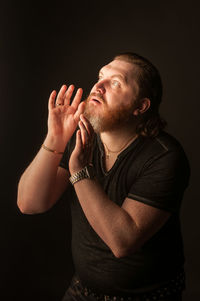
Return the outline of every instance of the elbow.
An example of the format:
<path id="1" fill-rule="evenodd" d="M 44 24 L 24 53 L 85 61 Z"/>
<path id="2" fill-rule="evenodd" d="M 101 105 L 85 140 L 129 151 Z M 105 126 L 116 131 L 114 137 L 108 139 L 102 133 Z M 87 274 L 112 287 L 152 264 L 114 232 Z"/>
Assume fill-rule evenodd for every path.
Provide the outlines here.
<path id="1" fill-rule="evenodd" d="M 122 250 L 112 250 L 112 252 L 115 257 L 115 258 L 120 259 L 126 257 L 127 257 L 127 253 L 126 255 L 125 252 L 120 251 Z"/>
<path id="2" fill-rule="evenodd" d="M 32 206 L 33 202 L 34 201 L 30 199 L 30 195 L 27 199 L 27 196 L 24 196 L 22 189 L 21 190 L 19 185 L 18 189 L 17 198 L 17 206 L 21 213 L 26 214 L 32 214 L 36 213 L 34 212 Z"/>
<path id="3" fill-rule="evenodd" d="M 48 210 L 47 208 L 35 207 L 34 204 L 35 203 L 34 200 L 30 199 L 21 199 L 18 197 L 17 201 L 17 205 L 21 213 L 24 214 L 31 215 L 43 213 Z"/>
<path id="4" fill-rule="evenodd" d="M 22 214 L 30 215 L 39 214 L 46 212 L 49 209 L 45 208 L 47 209 L 40 209 L 42 208 L 38 209 L 38 208 L 36 209 L 30 206 L 22 205 L 24 204 L 17 203 L 17 205 L 19 209 Z"/>
<path id="5" fill-rule="evenodd" d="M 22 214 L 28 214 L 30 215 L 38 213 L 36 212 L 29 206 L 25 205 L 25 202 L 21 201 L 18 199 L 17 201 L 17 205 L 19 209 Z"/>
<path id="6" fill-rule="evenodd" d="M 114 256 L 118 259 L 124 258 L 130 255 L 130 251 L 129 253 L 128 251 L 123 249 L 124 250 L 112 250 Z"/>
<path id="7" fill-rule="evenodd" d="M 132 244 L 129 246 L 123 246 L 113 249 L 112 250 L 113 255 L 118 259 L 124 258 L 129 256 L 137 252 L 141 247 L 141 244 L 140 246 L 135 243 L 134 245 Z"/>
<path id="8" fill-rule="evenodd" d="M 21 193 L 19 189 L 18 191 L 17 200 L 17 206 L 22 214 L 32 215 L 37 214 L 43 213 L 47 211 L 52 207 L 51 202 L 45 201 L 43 200 L 39 201 L 37 197 L 34 195 Z"/>

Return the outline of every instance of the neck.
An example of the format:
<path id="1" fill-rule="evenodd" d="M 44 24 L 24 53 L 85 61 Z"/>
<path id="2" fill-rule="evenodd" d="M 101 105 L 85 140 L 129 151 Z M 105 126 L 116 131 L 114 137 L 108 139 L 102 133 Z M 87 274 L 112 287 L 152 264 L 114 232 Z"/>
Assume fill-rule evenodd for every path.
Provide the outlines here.
<path id="1" fill-rule="evenodd" d="M 104 145 L 105 151 L 107 153 L 109 149 L 114 154 L 119 153 L 129 146 L 137 137 L 137 134 L 135 133 L 135 129 L 134 127 L 130 127 L 122 129 L 124 128 L 117 129 L 110 131 L 106 132 L 102 132 L 100 135 L 102 141 Z"/>

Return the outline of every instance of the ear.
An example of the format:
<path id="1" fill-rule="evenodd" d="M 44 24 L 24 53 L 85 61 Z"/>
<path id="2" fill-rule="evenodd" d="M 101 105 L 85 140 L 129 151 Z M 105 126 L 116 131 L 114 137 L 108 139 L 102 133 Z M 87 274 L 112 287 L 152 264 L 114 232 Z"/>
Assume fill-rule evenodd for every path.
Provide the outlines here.
<path id="1" fill-rule="evenodd" d="M 137 116 L 142 114 L 144 113 L 150 108 L 151 102 L 149 98 L 144 98 L 140 100 L 138 105 L 136 109 L 134 110 L 133 115 Z"/>

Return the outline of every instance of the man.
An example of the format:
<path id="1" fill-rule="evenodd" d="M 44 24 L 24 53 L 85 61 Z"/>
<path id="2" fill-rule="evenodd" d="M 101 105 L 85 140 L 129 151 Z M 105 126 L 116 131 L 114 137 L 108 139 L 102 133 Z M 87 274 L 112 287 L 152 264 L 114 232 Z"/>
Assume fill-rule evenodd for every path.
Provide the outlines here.
<path id="1" fill-rule="evenodd" d="M 117 56 L 100 70 L 99 77 L 86 101 L 81 102 L 82 89 L 78 89 L 76 94 L 71 102 L 74 86 L 62 86 L 56 98 L 56 91 L 52 92 L 49 99 L 48 133 L 41 149 L 20 179 L 18 191 L 18 206 L 22 212 L 32 214 L 46 211 L 53 206 L 71 182 L 73 189 L 70 202 L 72 213 L 72 251 L 76 274 L 63 299 L 64 300 L 180 300 L 184 286 L 184 259 L 179 216 L 181 201 L 189 180 L 189 168 L 187 159 L 181 146 L 176 140 L 164 131 L 165 122 L 159 117 L 159 107 L 162 96 L 162 85 L 158 71 L 148 60 L 134 53 L 124 53 Z"/>

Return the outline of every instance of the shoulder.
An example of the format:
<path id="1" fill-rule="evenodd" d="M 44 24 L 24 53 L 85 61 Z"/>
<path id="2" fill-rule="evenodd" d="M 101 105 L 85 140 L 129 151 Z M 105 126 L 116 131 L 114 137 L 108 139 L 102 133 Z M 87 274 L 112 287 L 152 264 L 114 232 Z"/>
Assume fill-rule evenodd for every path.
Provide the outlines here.
<path id="1" fill-rule="evenodd" d="M 163 131 L 159 135 L 154 138 L 156 144 L 157 144 L 165 151 L 175 151 L 179 152 L 180 150 L 182 153 L 183 149 L 183 148 L 179 141 L 173 136 L 172 135 L 168 133 Z"/>
<path id="2" fill-rule="evenodd" d="M 171 211 L 177 210 L 180 206 L 183 194 L 184 191 L 189 184 L 190 170 L 189 163 L 182 146 L 176 138 L 165 132 L 161 132 L 157 137 L 151 138 L 147 138 L 141 137 L 141 147 L 136 160 L 132 165 L 129 174 L 130 180 L 135 168 L 137 168 L 137 172 L 129 192 L 129 197 L 146 203 L 159 208 Z"/>
<path id="3" fill-rule="evenodd" d="M 179 157 L 180 156 L 186 159 L 186 155 L 183 148 L 181 144 L 175 137 L 170 134 L 166 132 L 162 131 L 158 136 L 154 137 L 145 137 L 141 138 L 142 144 L 142 152 L 144 156 L 148 159 L 155 159 L 165 155 L 171 154 L 171 156 Z"/>
<path id="4" fill-rule="evenodd" d="M 190 168 L 188 159 L 182 146 L 180 142 L 174 137 L 168 133 L 163 131 L 158 136 L 154 137 L 139 137 L 140 141 L 136 158 L 134 164 L 138 169 L 138 175 L 140 175 L 150 171 L 156 171 L 154 172 L 159 175 L 162 170 L 162 175 L 170 172 L 174 174 L 182 173 L 188 177 L 190 173 Z"/>

